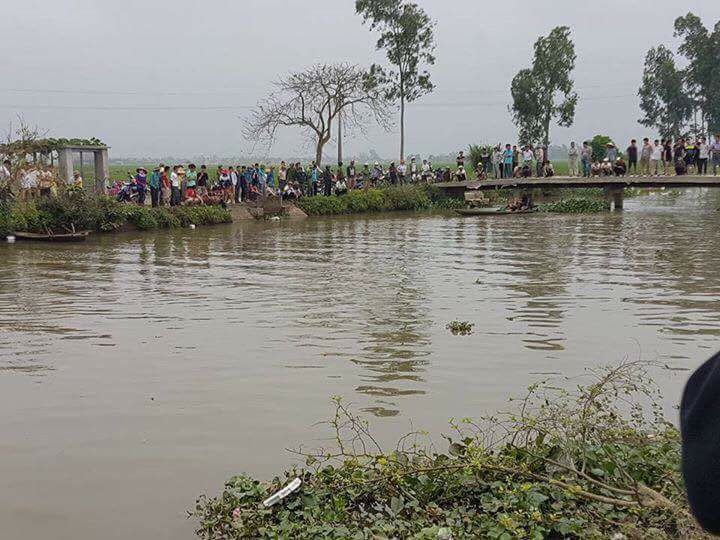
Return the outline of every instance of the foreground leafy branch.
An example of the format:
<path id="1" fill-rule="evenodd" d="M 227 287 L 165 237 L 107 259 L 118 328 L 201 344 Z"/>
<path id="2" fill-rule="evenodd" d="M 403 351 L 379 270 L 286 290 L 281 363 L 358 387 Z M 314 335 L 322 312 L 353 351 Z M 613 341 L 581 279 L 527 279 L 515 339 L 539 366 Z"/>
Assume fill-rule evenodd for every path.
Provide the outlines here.
<path id="1" fill-rule="evenodd" d="M 419 431 L 403 436 L 392 451 L 383 451 L 365 422 L 337 397 L 335 414 L 328 423 L 337 441 L 332 449 L 294 450 L 306 461 L 303 469 L 294 469 L 266 484 L 242 475 L 232 478 L 218 498 L 201 497 L 192 515 L 198 520 L 197 534 L 205 539 L 254 538 L 555 538 L 608 538 L 618 533 L 630 538 L 703 538 L 688 511 L 679 470 L 679 433 L 662 418 L 658 390 L 647 375 L 647 363 L 625 362 L 589 372 L 579 379 L 547 380 L 530 386 L 524 398 L 511 401 L 511 411 L 487 417 L 452 421 L 447 453 L 438 453 Z M 264 509 L 260 501 L 296 476 L 304 480 L 300 491 L 276 507 Z"/>

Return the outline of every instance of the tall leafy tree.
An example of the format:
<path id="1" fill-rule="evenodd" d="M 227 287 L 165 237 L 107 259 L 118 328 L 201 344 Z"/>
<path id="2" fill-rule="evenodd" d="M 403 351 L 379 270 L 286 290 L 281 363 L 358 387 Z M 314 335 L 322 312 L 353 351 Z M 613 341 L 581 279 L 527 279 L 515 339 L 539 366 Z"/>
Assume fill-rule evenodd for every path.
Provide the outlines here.
<path id="1" fill-rule="evenodd" d="M 406 104 L 414 101 L 433 90 L 434 86 L 430 79 L 430 75 L 426 67 L 435 63 L 435 51 L 434 23 L 421 7 L 416 4 L 405 0 L 356 0 L 356 12 L 363 17 L 363 22 L 369 24 L 371 30 L 379 32 L 380 36 L 376 44 L 376 50 L 384 50 L 391 67 L 387 69 L 375 64 L 371 69 L 372 75 L 384 84 L 387 99 L 399 102 L 400 112 L 400 158 L 404 159 L 405 139 L 405 112 Z"/>
<path id="2" fill-rule="evenodd" d="M 524 142 L 529 143 L 540 140 L 548 147 L 550 140 L 550 128 L 552 121 L 556 119 L 558 125 L 567 127 L 573 124 L 578 97 L 573 90 L 574 82 L 571 76 L 575 66 L 576 54 L 569 27 L 561 26 L 553 29 L 548 36 L 540 37 L 534 45 L 534 56 L 532 68 L 521 70 L 512 81 L 511 92 L 513 99 L 512 111 L 514 121 L 519 128 Z"/>
<path id="3" fill-rule="evenodd" d="M 684 71 L 686 83 L 702 114 L 703 122 L 711 132 L 720 132 L 720 20 L 716 23 L 712 31 L 708 30 L 702 23 L 701 19 L 692 13 L 688 14 L 675 20 L 675 36 L 681 38 L 682 42 L 678 50 L 688 61 L 688 65 Z"/>
<path id="4" fill-rule="evenodd" d="M 642 84 L 638 92 L 640 99 L 640 106 L 643 116 L 639 121 L 644 126 L 658 129 L 663 137 L 677 138 L 684 134 L 684 128 L 692 114 L 694 105 L 693 99 L 688 95 L 685 85 L 683 72 L 677 68 L 673 52 L 661 45 L 649 50 L 646 56 Z"/>

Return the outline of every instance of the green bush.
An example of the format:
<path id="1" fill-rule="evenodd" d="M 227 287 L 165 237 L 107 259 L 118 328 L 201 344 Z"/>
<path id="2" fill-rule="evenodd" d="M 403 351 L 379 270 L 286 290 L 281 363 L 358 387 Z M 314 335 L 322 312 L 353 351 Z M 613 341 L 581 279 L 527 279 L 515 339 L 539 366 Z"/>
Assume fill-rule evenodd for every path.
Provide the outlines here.
<path id="1" fill-rule="evenodd" d="M 53 198 L 43 199 L 33 202 L 18 202 L 0 206 L 0 235 L 4 236 L 14 231 L 44 232 L 48 229 L 58 233 L 73 230 L 114 231 L 129 224 L 141 230 L 184 227 L 190 224 L 200 225 L 226 223 L 232 222 L 231 213 L 226 209 L 215 206 L 169 207 L 152 208 L 138 205 L 120 203 L 109 197 L 94 197 L 75 191 Z"/>
<path id="2" fill-rule="evenodd" d="M 585 380 L 573 378 L 571 383 L 558 380 L 532 385 L 514 412 L 452 422 L 455 435 L 448 438 L 447 452 L 440 453 L 427 447 L 418 432 L 401 438 L 392 451 L 384 453 L 363 419 L 357 417 L 337 398 L 335 416 L 326 423 L 334 429 L 336 444 L 328 449 L 298 453 L 305 457 L 305 469 L 294 468 L 267 483 L 243 475 L 231 478 L 218 498 L 200 497 L 193 514 L 198 521 L 197 534 L 207 540 L 251 538 L 410 538 L 414 539 L 463 538 L 515 539 L 572 538 L 606 539 L 611 537 L 669 539 L 703 537 L 690 516 L 680 473 L 680 438 L 677 429 L 662 418 L 656 392 L 640 362 L 628 362 L 592 371 Z M 300 490 L 269 509 L 261 502 L 297 476 L 303 481 Z"/>
<path id="3" fill-rule="evenodd" d="M 416 211 L 432 209 L 452 209 L 462 206 L 464 202 L 446 197 L 438 187 L 433 185 L 407 185 L 403 186 L 377 188 L 366 190 L 353 190 L 342 196 L 324 196 L 302 197 L 297 204 L 307 215 L 333 215 L 389 211 Z"/>

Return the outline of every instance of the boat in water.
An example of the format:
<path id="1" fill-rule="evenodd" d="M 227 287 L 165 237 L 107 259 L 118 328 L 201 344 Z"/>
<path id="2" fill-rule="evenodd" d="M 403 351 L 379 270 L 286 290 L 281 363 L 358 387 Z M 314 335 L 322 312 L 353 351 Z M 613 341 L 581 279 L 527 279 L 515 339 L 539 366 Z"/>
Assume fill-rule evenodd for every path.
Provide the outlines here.
<path id="1" fill-rule="evenodd" d="M 510 210 L 506 207 L 477 207 L 473 208 L 462 208 L 455 211 L 462 216 L 483 216 L 506 215 L 526 214 L 535 212 L 535 209 L 515 210 Z"/>
<path id="2" fill-rule="evenodd" d="M 43 241 L 50 242 L 80 242 L 85 241 L 91 232 L 88 230 L 65 233 L 60 233 L 56 234 L 49 231 L 45 233 L 21 232 L 15 232 L 14 235 L 18 240 Z"/>

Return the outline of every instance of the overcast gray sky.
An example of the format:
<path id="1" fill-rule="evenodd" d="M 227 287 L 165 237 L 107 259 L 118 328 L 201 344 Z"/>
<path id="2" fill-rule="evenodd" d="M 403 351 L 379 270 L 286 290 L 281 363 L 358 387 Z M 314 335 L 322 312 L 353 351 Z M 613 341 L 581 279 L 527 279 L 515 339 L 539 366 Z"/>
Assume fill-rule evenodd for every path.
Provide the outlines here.
<path id="1" fill-rule="evenodd" d="M 99 137 L 112 146 L 111 157 L 152 156 L 242 155 L 254 146 L 242 137 L 239 117 L 264 94 L 279 75 L 320 62 L 347 61 L 367 65 L 385 58 L 374 50 L 375 37 L 354 13 L 354 0 L 122 0 L 27 0 L 19 2 L 4 1 L 2 16 L 0 123 L 4 130 L 19 114 L 58 137 Z M 581 98 L 573 128 L 552 130 L 553 143 L 561 144 L 603 132 L 620 141 L 642 134 L 636 95 L 646 50 L 660 43 L 673 45 L 673 19 L 692 10 L 710 27 L 720 20 L 720 2 L 714 0 L 676 1 L 607 0 L 603 1 L 529 0 L 416 0 L 437 22 L 437 63 L 432 69 L 435 92 L 409 107 L 407 152 L 423 154 L 455 151 L 471 143 L 513 141 L 517 135 L 507 110 L 510 80 L 519 69 L 530 65 L 533 41 L 559 24 L 571 27 L 578 57 L 575 73 L 576 87 Z M 372 149 L 387 158 L 398 154 L 397 132 L 386 133 L 374 128 L 345 140 L 346 153 L 356 154 Z M 282 133 L 270 155 L 311 155 L 299 132 L 290 129 Z"/>

